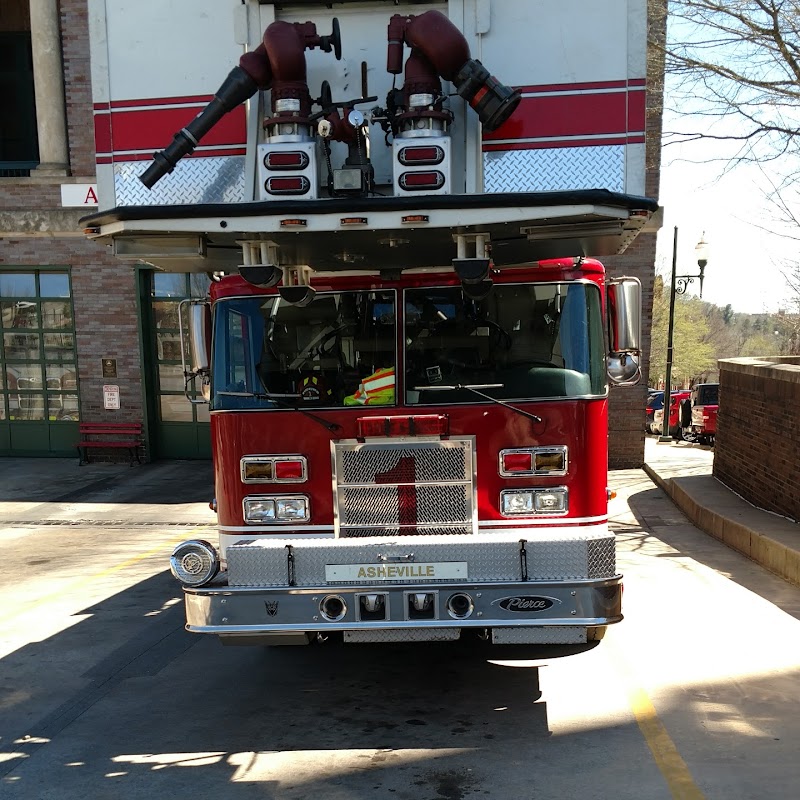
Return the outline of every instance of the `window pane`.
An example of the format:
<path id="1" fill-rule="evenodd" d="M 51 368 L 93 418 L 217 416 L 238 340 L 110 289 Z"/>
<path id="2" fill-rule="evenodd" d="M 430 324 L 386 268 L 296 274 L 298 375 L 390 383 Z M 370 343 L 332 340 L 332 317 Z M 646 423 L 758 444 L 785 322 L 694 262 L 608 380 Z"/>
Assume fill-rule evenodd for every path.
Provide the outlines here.
<path id="1" fill-rule="evenodd" d="M 38 334 L 21 334 L 15 333 L 9 334 L 7 333 L 3 335 L 4 352 L 6 360 L 17 359 L 22 359 L 35 360 L 40 358 L 40 350 L 39 348 L 40 338 Z"/>
<path id="2" fill-rule="evenodd" d="M 0 394 L 0 420 L 7 420 L 6 405 L 6 399 L 4 395 Z"/>
<path id="3" fill-rule="evenodd" d="M 209 415 L 210 406 L 207 404 L 198 404 L 194 406 L 196 415 L 197 422 L 204 423 L 208 423 L 210 420 L 210 413 Z"/>
<path id="4" fill-rule="evenodd" d="M 62 365 L 52 364 L 45 365 L 46 373 L 47 389 L 66 390 L 77 389 L 77 376 L 75 364 L 66 364 Z"/>
<path id="5" fill-rule="evenodd" d="M 40 287 L 40 296 L 45 297 L 70 297 L 69 276 L 65 273 L 40 273 L 39 277 Z"/>
<path id="6" fill-rule="evenodd" d="M 190 297 L 197 298 L 206 298 L 211 281 L 206 273 L 191 273 L 189 277 L 190 281 Z"/>
<path id="7" fill-rule="evenodd" d="M 161 391 L 171 391 L 184 392 L 184 379 L 182 366 L 177 364 L 174 365 L 158 364 L 159 386 Z"/>
<path id="8" fill-rule="evenodd" d="M 74 360 L 74 338 L 73 334 L 58 334 L 54 333 L 50 334 L 44 334 L 44 343 L 45 359 L 51 361 Z"/>
<path id="9" fill-rule="evenodd" d="M 62 421 L 78 421 L 79 417 L 78 410 L 78 396 L 75 394 L 50 394 L 48 397 L 48 414 L 49 420 L 57 422 Z"/>
<path id="10" fill-rule="evenodd" d="M 178 332 L 165 332 L 156 334 L 157 358 L 161 361 L 176 361 L 180 362 L 181 358 L 180 338 Z M 188 353 L 188 332 L 185 335 L 185 344 Z"/>
<path id="11" fill-rule="evenodd" d="M 9 389 L 16 390 L 33 390 L 43 388 L 42 381 L 42 369 L 40 364 L 9 364 L 5 366 Z"/>
<path id="12" fill-rule="evenodd" d="M 603 333 L 600 312 L 600 296 L 595 287 L 577 283 L 496 286 L 485 299 L 467 300 L 458 287 L 415 289 L 406 291 L 406 370 L 409 402 L 434 404 L 475 402 L 476 396 L 468 390 L 457 389 L 457 385 L 498 384 L 486 390 L 488 395 L 501 400 L 543 397 L 565 397 L 604 394 L 605 376 L 603 366 Z"/>
<path id="13" fill-rule="evenodd" d="M 0 314 L 2 315 L 3 327 L 7 329 L 34 328 L 38 328 L 38 308 L 37 303 L 30 301 L 18 301 L 14 302 L 6 302 L 0 303 Z"/>
<path id="14" fill-rule="evenodd" d="M 181 273 L 168 273 L 158 272 L 153 274 L 153 285 L 152 294 L 156 297 L 177 297 L 181 298 L 186 296 L 186 276 Z"/>
<path id="15" fill-rule="evenodd" d="M 164 395 L 160 397 L 161 419 L 165 421 L 193 422 L 192 406 L 186 398 L 182 395 Z"/>
<path id="16" fill-rule="evenodd" d="M 73 325 L 72 312 L 70 302 L 42 302 L 42 327 L 46 329 L 71 329 Z"/>
<path id="17" fill-rule="evenodd" d="M 178 308 L 179 304 L 177 302 L 163 301 L 152 302 L 154 323 L 156 328 L 163 328 L 178 329 L 179 325 L 178 314 Z"/>
<path id="18" fill-rule="evenodd" d="M 5 272 L 0 275 L 0 296 L 7 297 L 36 297 L 35 282 L 35 277 L 33 273 L 21 273 Z"/>
<path id="19" fill-rule="evenodd" d="M 44 420 L 44 394 L 20 394 L 9 396 L 10 404 L 9 420 Z"/>

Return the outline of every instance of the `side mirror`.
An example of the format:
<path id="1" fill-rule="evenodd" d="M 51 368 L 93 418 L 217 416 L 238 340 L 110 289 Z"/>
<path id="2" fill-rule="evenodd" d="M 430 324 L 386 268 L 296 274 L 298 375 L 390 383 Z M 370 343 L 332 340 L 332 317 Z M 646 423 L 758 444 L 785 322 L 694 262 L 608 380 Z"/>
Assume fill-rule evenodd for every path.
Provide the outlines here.
<path id="1" fill-rule="evenodd" d="M 607 363 L 607 373 L 610 381 L 618 385 L 630 385 L 638 383 L 641 377 L 640 357 L 641 351 L 641 284 L 638 279 L 629 277 L 611 279 L 607 285 L 607 321 L 609 348 Z"/>
<path id="2" fill-rule="evenodd" d="M 179 329 L 181 353 L 181 360 L 185 381 L 185 395 L 192 404 L 204 404 L 210 402 L 210 379 L 209 372 L 210 366 L 211 316 L 210 305 L 205 302 L 187 298 L 179 303 Z M 191 363 L 188 362 L 185 350 L 185 341 L 183 333 L 183 304 L 189 304 L 189 338 Z M 201 381 L 200 394 L 203 399 L 197 399 L 191 396 L 189 389 L 190 382 L 195 387 L 198 376 Z"/>
<path id="3" fill-rule="evenodd" d="M 190 305 L 189 329 L 190 333 L 191 359 L 191 368 L 193 373 L 207 372 L 210 366 L 209 349 L 211 320 L 210 315 L 210 308 L 206 303 Z"/>

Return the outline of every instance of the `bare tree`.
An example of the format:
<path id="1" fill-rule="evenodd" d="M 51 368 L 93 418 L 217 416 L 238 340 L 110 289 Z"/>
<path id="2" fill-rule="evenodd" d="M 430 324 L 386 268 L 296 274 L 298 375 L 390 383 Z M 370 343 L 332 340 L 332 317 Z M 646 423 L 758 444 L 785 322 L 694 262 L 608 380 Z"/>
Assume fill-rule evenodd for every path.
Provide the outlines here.
<path id="1" fill-rule="evenodd" d="M 651 52 L 663 49 L 669 85 L 664 104 L 681 117 L 681 130 L 665 133 L 665 143 L 698 140 L 723 140 L 737 146 L 717 157 L 730 163 L 749 161 L 792 160 L 800 154 L 800 0 L 670 0 L 666 43 L 660 42 L 658 36 L 651 37 Z"/>

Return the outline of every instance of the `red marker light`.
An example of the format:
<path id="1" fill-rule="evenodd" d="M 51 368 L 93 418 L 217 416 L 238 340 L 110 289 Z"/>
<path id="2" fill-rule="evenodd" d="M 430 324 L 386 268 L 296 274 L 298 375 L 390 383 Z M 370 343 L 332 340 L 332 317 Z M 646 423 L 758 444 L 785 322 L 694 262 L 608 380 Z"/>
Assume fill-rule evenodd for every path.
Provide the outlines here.
<path id="1" fill-rule="evenodd" d="M 296 459 L 290 460 L 276 460 L 274 465 L 275 479 L 278 481 L 284 481 L 288 480 L 295 481 L 301 481 L 305 479 L 305 465 L 304 460 Z"/>
<path id="2" fill-rule="evenodd" d="M 271 177 L 265 181 L 265 188 L 268 193 L 273 194 L 285 195 L 289 194 L 296 195 L 308 193 L 311 185 L 309 180 L 303 176 Z"/>
<path id="3" fill-rule="evenodd" d="M 445 176 L 441 171 L 435 171 L 413 172 L 407 172 L 400 174 L 399 183 L 402 188 L 408 191 L 414 191 L 428 189 L 437 189 L 443 187 L 445 182 Z"/>
<path id="4" fill-rule="evenodd" d="M 502 454 L 502 471 L 505 473 L 531 473 L 533 469 L 533 454 L 530 452 L 510 452 Z"/>
<path id="5" fill-rule="evenodd" d="M 359 438 L 382 436 L 443 436 L 448 434 L 449 428 L 449 418 L 445 415 L 415 415 L 411 416 L 395 416 L 385 417 L 381 416 L 358 418 L 358 424 Z"/>
<path id="6" fill-rule="evenodd" d="M 423 165 L 435 165 L 440 163 L 444 160 L 445 154 L 443 148 L 436 146 L 428 146 L 426 147 L 403 147 L 398 152 L 398 159 L 401 164 L 405 166 Z"/>
<path id="7" fill-rule="evenodd" d="M 309 157 L 305 152 L 299 151 L 293 152 L 268 152 L 264 157 L 264 164 L 267 169 L 272 170 L 286 170 L 290 169 L 299 170 L 305 169 L 309 163 Z"/>

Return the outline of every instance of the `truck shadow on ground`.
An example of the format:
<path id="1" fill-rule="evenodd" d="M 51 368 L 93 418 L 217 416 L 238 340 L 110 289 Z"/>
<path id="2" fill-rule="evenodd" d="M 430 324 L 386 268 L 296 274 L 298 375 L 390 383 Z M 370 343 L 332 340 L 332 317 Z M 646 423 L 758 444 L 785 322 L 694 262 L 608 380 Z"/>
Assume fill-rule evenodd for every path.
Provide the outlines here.
<path id="1" fill-rule="evenodd" d="M 509 667 L 491 663 L 468 648 L 450 645 L 324 646 L 269 648 L 222 647 L 215 639 L 185 633 L 182 604 L 173 602 L 176 584 L 164 572 L 77 613 L 86 618 L 52 637 L 23 646 L 0 661 L 0 773 L 5 797 L 46 797 L 49 787 L 59 786 L 58 798 L 85 797 L 88 784 L 91 797 L 136 795 L 144 786 L 157 797 L 190 793 L 196 796 L 229 796 L 233 780 L 238 796 L 283 797 L 334 796 L 310 793 L 311 787 L 351 787 L 344 796 L 369 796 L 381 786 L 390 796 L 418 798 L 422 786 L 434 797 L 459 799 L 479 783 L 475 753 L 512 750 L 549 737 L 546 708 L 541 698 L 536 667 Z M 67 692 L 52 683 L 53 665 L 74 662 L 82 667 L 80 687 Z M 84 656 L 105 639 L 116 646 L 91 663 Z"/>

